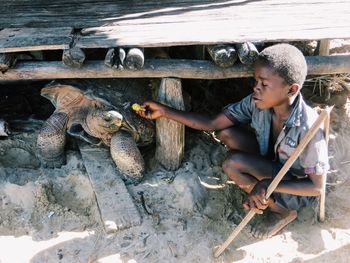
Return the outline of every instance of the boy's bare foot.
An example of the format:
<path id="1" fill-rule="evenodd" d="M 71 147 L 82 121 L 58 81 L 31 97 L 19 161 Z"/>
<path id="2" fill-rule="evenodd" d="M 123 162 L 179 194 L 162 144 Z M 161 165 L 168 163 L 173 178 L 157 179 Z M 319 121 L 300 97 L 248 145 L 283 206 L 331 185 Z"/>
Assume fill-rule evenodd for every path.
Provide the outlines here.
<path id="1" fill-rule="evenodd" d="M 297 212 L 294 210 L 286 210 L 286 211 L 282 213 L 274 212 L 271 211 L 263 220 L 262 222 L 253 227 L 251 232 L 254 237 L 257 238 L 264 239 L 269 238 L 275 235 L 286 226 L 290 223 L 297 218 Z"/>

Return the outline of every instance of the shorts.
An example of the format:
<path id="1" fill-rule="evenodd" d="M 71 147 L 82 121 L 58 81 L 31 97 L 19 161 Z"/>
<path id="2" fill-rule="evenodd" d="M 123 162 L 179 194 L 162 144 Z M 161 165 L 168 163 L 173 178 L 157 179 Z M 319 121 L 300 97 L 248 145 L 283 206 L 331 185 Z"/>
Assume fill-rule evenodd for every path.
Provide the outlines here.
<path id="1" fill-rule="evenodd" d="M 283 207 L 288 209 L 289 210 L 298 210 L 303 207 L 307 206 L 315 200 L 315 197 L 311 196 L 299 196 L 283 193 L 275 193 L 275 191 L 272 195 L 276 203 Z M 272 175 L 274 179 L 278 173 L 283 166 L 283 164 L 276 162 L 273 168 L 273 172 Z M 287 180 L 296 179 L 298 178 L 289 171 L 283 176 L 282 180 Z"/>

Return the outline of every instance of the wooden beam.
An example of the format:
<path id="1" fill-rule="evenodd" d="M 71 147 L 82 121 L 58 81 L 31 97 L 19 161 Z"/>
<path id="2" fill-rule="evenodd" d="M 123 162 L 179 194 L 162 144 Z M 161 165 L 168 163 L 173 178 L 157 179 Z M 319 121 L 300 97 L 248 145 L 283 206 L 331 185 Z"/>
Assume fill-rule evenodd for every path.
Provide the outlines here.
<path id="1" fill-rule="evenodd" d="M 115 48 L 111 48 L 107 51 L 104 61 L 104 65 L 110 68 L 112 68 L 115 62 L 116 56 L 115 57 L 116 53 L 116 52 Z"/>
<path id="2" fill-rule="evenodd" d="M 253 77 L 253 70 L 251 66 L 238 65 L 228 68 L 220 68 L 210 61 L 192 60 L 162 59 L 146 60 L 143 68 L 139 70 L 118 70 L 104 66 L 104 61 L 87 61 L 82 68 L 70 68 L 57 61 L 49 62 L 19 62 L 15 68 L 12 68 L 0 75 L 0 80 L 42 79 L 57 79 L 80 78 L 155 78 L 174 77 L 186 79 L 219 79 Z M 342 56 L 311 56 L 306 58 L 308 66 L 308 75 L 320 75 L 346 73 L 350 72 L 350 55 Z"/>

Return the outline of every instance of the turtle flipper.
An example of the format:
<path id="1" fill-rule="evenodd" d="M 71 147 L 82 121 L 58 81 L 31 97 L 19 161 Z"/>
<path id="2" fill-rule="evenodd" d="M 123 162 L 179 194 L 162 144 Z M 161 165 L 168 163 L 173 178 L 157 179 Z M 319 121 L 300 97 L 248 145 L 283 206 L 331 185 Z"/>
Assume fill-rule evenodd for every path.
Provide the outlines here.
<path id="1" fill-rule="evenodd" d="M 65 133 L 68 120 L 68 114 L 61 112 L 54 112 L 47 120 L 42 127 L 38 136 L 37 140 L 37 144 L 40 161 L 42 166 L 46 168 L 58 168 L 65 164 L 66 162 L 64 153 L 64 149 L 66 140 Z"/>
<path id="2" fill-rule="evenodd" d="M 112 158 L 120 172 L 127 178 L 125 179 L 132 181 L 133 183 L 138 182 L 142 179 L 143 173 L 145 169 L 145 165 L 144 160 L 133 138 L 129 133 L 124 131 L 121 131 L 116 133 L 112 136 L 110 149 Z"/>

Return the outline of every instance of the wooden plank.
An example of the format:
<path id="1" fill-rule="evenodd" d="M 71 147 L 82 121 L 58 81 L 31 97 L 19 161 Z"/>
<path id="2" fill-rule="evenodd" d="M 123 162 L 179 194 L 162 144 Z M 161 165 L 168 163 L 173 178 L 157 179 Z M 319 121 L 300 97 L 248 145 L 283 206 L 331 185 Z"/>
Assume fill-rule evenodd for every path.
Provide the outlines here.
<path id="1" fill-rule="evenodd" d="M 253 69 L 248 66 L 243 66 L 239 64 L 229 68 L 220 68 L 210 61 L 194 60 L 158 59 L 150 60 L 145 61 L 144 67 L 138 71 L 123 69 L 125 70 L 118 70 L 104 66 L 104 61 L 87 61 L 81 69 L 70 68 L 57 61 L 47 62 L 20 62 L 13 68 L 0 75 L 0 80 L 43 79 L 58 79 L 81 78 L 156 78 L 173 77 L 187 79 L 219 79 L 253 77 Z M 309 75 L 319 75 L 345 73 L 350 72 L 350 55 L 342 56 L 316 56 L 306 57 Z"/>
<path id="2" fill-rule="evenodd" d="M 141 46 L 145 47 L 202 44 L 218 44 L 222 43 L 297 40 L 323 39 L 334 38 L 350 38 L 350 6 L 348 0 L 331 1 L 327 0 L 291 0 L 287 1 L 281 0 L 252 1 L 222 0 L 182 0 L 176 1 L 164 0 L 132 1 L 122 0 L 118 1 L 110 0 L 99 1 L 87 0 L 58 0 L 49 3 L 43 0 L 32 1 L 26 0 L 13 0 L 4 2 L 0 7 L 0 26 L 5 27 L 40 27 L 44 28 L 67 27 L 84 28 L 82 37 L 77 41 L 77 45 L 82 48 L 126 46 Z M 7 15 L 11 13 L 11 20 Z"/>
<path id="3" fill-rule="evenodd" d="M 76 45 L 81 48 L 108 48 L 118 46 L 160 47 L 188 45 L 207 45 L 231 43 L 252 42 L 264 42 L 268 41 L 281 42 L 291 40 L 297 41 L 302 40 L 348 38 L 350 37 L 350 33 L 345 33 L 342 29 L 340 24 L 331 24 L 327 27 L 317 29 L 313 29 L 314 25 L 294 25 L 275 26 L 258 24 L 251 28 L 245 24 L 250 24 L 249 20 L 241 22 L 245 25 L 239 26 L 235 26 L 232 31 L 232 25 L 225 21 L 203 21 L 199 20 L 195 22 L 170 23 L 138 25 L 122 25 L 110 27 L 88 28 L 82 30 L 82 35 L 77 41 Z M 350 26 L 350 18 L 349 20 L 343 23 Z M 265 29 L 269 27 L 274 29 L 270 31 Z"/>
<path id="4" fill-rule="evenodd" d="M 141 217 L 121 177 L 118 173 L 112 160 L 109 152 L 107 149 L 92 147 L 90 145 L 81 143 L 79 146 L 85 166 L 94 190 L 102 220 L 107 233 L 109 233 L 141 224 Z"/>
<path id="5" fill-rule="evenodd" d="M 57 50 L 64 49 L 68 48 L 70 43 L 72 40 L 70 36 L 73 28 L 67 27 L 63 27 L 61 28 L 6 28 L 0 31 L 0 52 L 4 53 L 13 52 L 29 51 L 46 50 Z"/>

